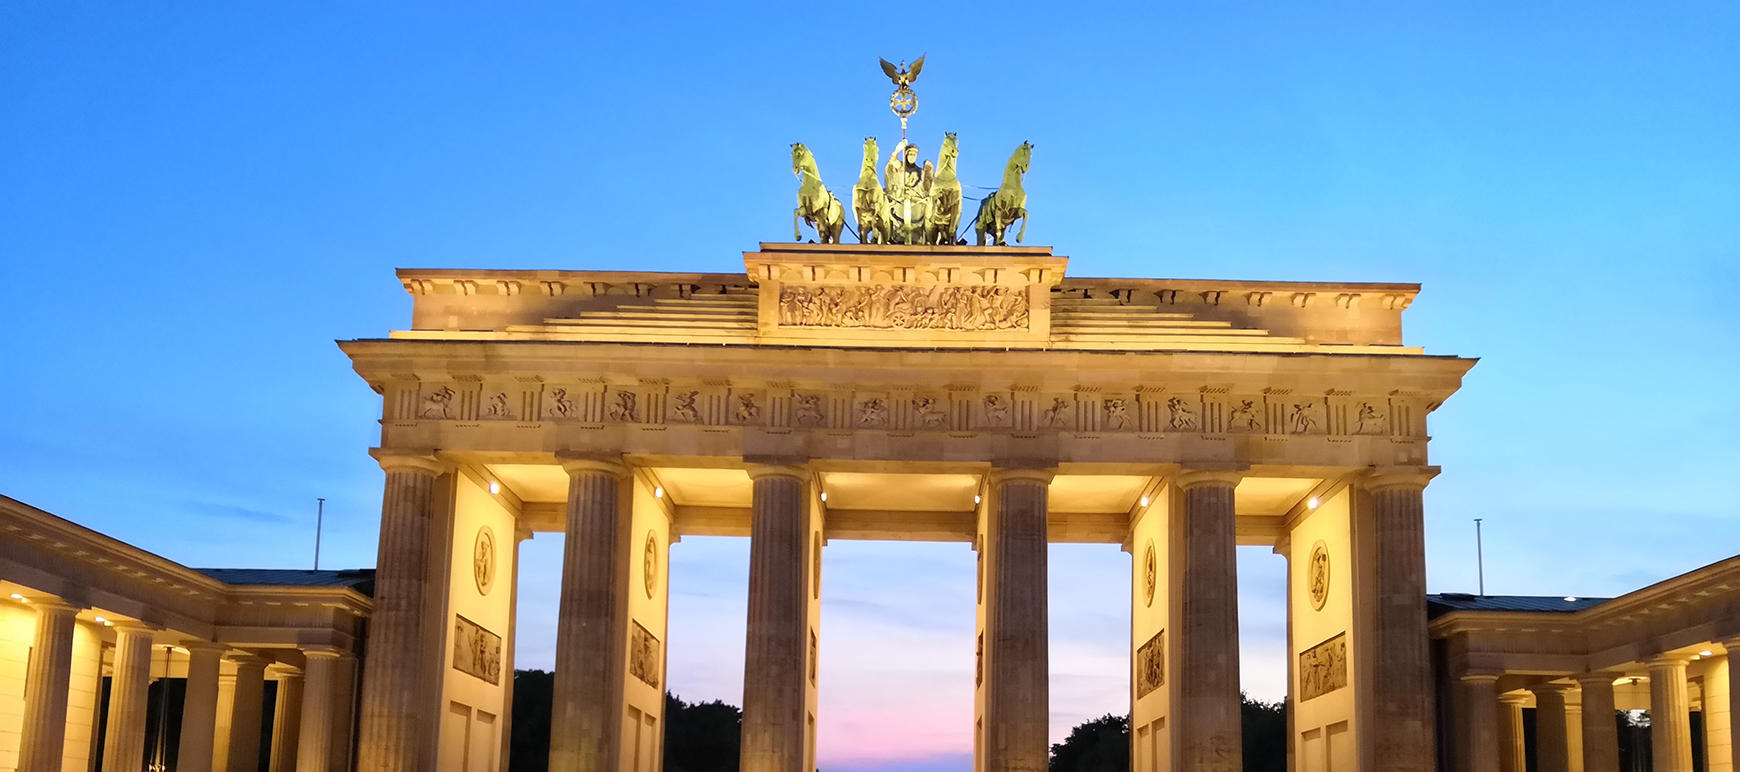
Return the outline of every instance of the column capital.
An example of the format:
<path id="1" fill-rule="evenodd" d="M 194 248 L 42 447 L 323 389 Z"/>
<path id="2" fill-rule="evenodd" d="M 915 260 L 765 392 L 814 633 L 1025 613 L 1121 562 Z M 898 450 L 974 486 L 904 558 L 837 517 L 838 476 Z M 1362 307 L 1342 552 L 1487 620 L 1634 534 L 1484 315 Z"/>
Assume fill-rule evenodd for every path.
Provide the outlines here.
<path id="1" fill-rule="evenodd" d="M 1038 467 L 1011 467 L 995 466 L 988 472 L 987 481 L 993 485 L 1014 481 L 1028 481 L 1048 486 L 1055 476 L 1055 469 Z"/>
<path id="2" fill-rule="evenodd" d="M 1599 688 L 1603 685 L 1607 688 L 1612 688 L 1613 682 L 1623 675 L 1615 671 L 1600 670 L 1574 674 L 1570 677 L 1577 681 L 1581 688 L 1588 688 L 1592 686 Z"/>
<path id="3" fill-rule="evenodd" d="M 335 660 L 343 658 L 345 653 L 337 647 L 325 645 L 302 646 L 301 652 L 306 660 Z"/>
<path id="4" fill-rule="evenodd" d="M 1500 703 L 1515 705 L 1525 704 L 1530 696 L 1526 693 L 1521 693 L 1512 691 L 1499 695 L 1498 699 Z"/>
<path id="5" fill-rule="evenodd" d="M 227 645 L 215 642 L 200 640 L 184 640 L 177 645 L 188 651 L 190 655 L 196 652 L 209 652 L 221 655 L 230 649 Z"/>
<path id="6" fill-rule="evenodd" d="M 40 612 L 55 612 L 76 614 L 84 608 L 69 602 L 62 598 L 51 595 L 24 595 L 21 602 Z"/>
<path id="7" fill-rule="evenodd" d="M 810 472 L 800 463 L 795 464 L 791 463 L 751 463 L 744 469 L 752 481 L 761 479 L 778 477 L 795 479 L 800 482 L 807 482 L 810 478 Z"/>
<path id="8" fill-rule="evenodd" d="M 436 457 L 433 450 L 411 450 L 371 448 L 368 453 L 375 459 L 386 473 L 405 472 L 420 473 L 432 476 L 439 475 L 447 470 L 447 465 Z"/>
<path id="9" fill-rule="evenodd" d="M 1174 484 L 1181 490 L 1185 490 L 1204 485 L 1218 485 L 1228 487 L 1236 487 L 1245 474 L 1241 470 L 1229 469 L 1195 468 L 1185 467 L 1173 479 Z"/>
<path id="10" fill-rule="evenodd" d="M 257 668 L 263 671 L 272 661 L 249 652 L 242 650 L 230 650 L 224 655 L 224 659 L 228 660 L 239 668 Z"/>
<path id="11" fill-rule="evenodd" d="M 1458 679 L 1465 683 L 1488 683 L 1495 684 L 1501 678 L 1502 674 L 1498 672 L 1488 671 L 1478 671 L 1462 674 Z"/>
<path id="12" fill-rule="evenodd" d="M 1684 669 L 1693 658 L 1694 654 L 1683 652 L 1665 652 L 1656 655 L 1648 660 L 1647 664 L 1650 670 L 1676 668 Z"/>
<path id="13" fill-rule="evenodd" d="M 620 454 L 596 454 L 562 451 L 555 454 L 564 471 L 571 477 L 587 474 L 602 474 L 624 479 L 630 476 L 631 470 L 621 459 Z"/>
<path id="14" fill-rule="evenodd" d="M 157 628 L 142 621 L 125 619 L 116 619 L 110 618 L 110 626 L 118 634 L 123 633 L 153 635 Z"/>
<path id="15" fill-rule="evenodd" d="M 1579 689 L 1577 685 L 1555 681 L 1543 683 L 1533 685 L 1527 688 L 1539 697 L 1546 694 L 1561 695 L 1561 696 Z"/>
<path id="16" fill-rule="evenodd" d="M 1366 490 L 1373 492 L 1394 488 L 1401 488 L 1417 490 L 1423 490 L 1440 471 L 1439 467 L 1425 466 L 1372 466 L 1368 475 L 1358 483 Z"/>

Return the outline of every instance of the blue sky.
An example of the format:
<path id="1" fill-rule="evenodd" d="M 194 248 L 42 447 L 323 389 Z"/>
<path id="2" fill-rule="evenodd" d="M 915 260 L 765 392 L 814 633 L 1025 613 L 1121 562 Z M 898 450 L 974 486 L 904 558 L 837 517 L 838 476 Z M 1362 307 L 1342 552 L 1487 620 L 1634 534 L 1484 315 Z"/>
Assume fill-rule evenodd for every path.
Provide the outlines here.
<path id="1" fill-rule="evenodd" d="M 566 4 L 136 4 L 4 2 L 0 13 L 0 491 L 191 565 L 306 566 L 315 496 L 328 497 L 327 566 L 372 565 L 381 474 L 369 457 L 379 404 L 331 341 L 407 327 L 409 301 L 391 274 L 396 266 L 741 271 L 741 251 L 788 236 L 795 188 L 787 145 L 805 141 L 835 189 L 850 187 L 864 136 L 898 139 L 877 59 L 928 56 L 912 133 L 931 157 L 943 131 L 959 133 L 963 182 L 991 186 L 1014 145 L 1033 141 L 1028 243 L 1054 246 L 1080 275 L 1422 282 L 1424 291 L 1404 319 L 1410 344 L 1483 360 L 1430 424 L 1442 476 L 1427 490 L 1429 583 L 1434 592 L 1474 588 L 1472 517 L 1486 518 L 1487 589 L 1499 593 L 1616 594 L 1726 556 L 1740 548 L 1740 511 L 1733 502 L 1740 322 L 1740 5 L 1721 3 L 1032 4 L 901 6 Z M 852 663 L 824 656 L 823 759 L 840 768 L 959 769 L 970 747 L 971 552 L 962 546 L 838 543 L 830 548 L 824 629 L 882 652 Z M 1127 558 L 1110 548 L 1053 548 L 1053 730 L 1125 706 L 1122 594 Z M 739 699 L 747 543 L 693 538 L 675 548 L 671 686 L 688 697 Z M 1268 698 L 1282 692 L 1279 558 L 1241 550 L 1246 688 Z M 528 543 L 520 662 L 550 662 L 560 536 Z M 899 714 L 936 710 L 935 735 L 899 734 Z M 911 687 L 947 683 L 927 702 Z"/>

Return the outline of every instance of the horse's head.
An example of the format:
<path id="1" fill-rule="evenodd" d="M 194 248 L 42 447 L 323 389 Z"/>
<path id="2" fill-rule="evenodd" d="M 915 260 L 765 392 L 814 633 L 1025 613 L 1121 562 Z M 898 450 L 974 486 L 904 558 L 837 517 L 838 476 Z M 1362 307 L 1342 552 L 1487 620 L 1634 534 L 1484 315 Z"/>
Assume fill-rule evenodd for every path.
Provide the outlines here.
<path id="1" fill-rule="evenodd" d="M 872 166 L 879 158 L 879 150 L 878 143 L 875 137 L 866 137 L 864 141 L 864 146 L 863 161 L 865 165 Z"/>
<path id="2" fill-rule="evenodd" d="M 945 133 L 944 140 L 938 156 L 948 158 L 953 158 L 958 156 L 958 146 L 956 133 L 951 132 Z"/>
<path id="3" fill-rule="evenodd" d="M 1026 173 L 1030 167 L 1033 145 L 1029 142 L 1024 141 L 1013 153 L 1009 164 L 1011 168 L 1022 173 Z"/>
<path id="4" fill-rule="evenodd" d="M 808 150 L 801 142 L 791 144 L 792 152 L 792 170 L 795 175 L 801 175 L 804 161 L 811 155 Z"/>

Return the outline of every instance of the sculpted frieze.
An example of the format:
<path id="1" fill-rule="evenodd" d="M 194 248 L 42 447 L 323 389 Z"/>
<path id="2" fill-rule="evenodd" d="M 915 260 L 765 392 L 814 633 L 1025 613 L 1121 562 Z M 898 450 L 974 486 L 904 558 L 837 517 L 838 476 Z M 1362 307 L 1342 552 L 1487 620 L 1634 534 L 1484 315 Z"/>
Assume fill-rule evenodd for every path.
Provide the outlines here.
<path id="1" fill-rule="evenodd" d="M 1000 286 L 963 286 L 865 285 L 831 286 L 785 285 L 780 288 L 780 325 L 790 327 L 914 329 L 969 331 L 1024 330 L 1029 327 L 1029 301 L 1026 289 Z"/>
<path id="2" fill-rule="evenodd" d="M 1299 654 L 1299 700 L 1303 702 L 1347 686 L 1347 668 L 1346 637 L 1343 632 Z"/>

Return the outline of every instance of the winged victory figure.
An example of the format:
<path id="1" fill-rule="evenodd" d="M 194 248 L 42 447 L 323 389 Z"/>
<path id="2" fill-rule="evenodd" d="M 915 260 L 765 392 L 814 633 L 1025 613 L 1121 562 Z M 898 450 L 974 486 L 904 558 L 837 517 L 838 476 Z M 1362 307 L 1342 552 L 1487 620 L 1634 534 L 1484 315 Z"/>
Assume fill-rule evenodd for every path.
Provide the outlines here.
<path id="1" fill-rule="evenodd" d="M 879 59 L 883 70 L 898 88 L 905 88 L 910 86 L 918 77 L 923 66 L 924 56 L 920 56 L 912 63 L 910 70 L 906 69 L 904 61 L 900 68 L 884 59 Z"/>

